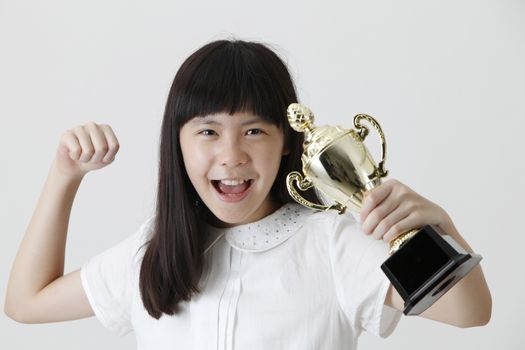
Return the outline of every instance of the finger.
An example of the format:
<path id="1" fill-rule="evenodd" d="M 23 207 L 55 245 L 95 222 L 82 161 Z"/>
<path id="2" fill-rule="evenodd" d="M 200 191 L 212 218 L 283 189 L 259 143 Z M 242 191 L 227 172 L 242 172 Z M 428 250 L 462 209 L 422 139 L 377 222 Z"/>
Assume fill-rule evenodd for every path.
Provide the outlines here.
<path id="1" fill-rule="evenodd" d="M 390 241 L 401 234 L 409 231 L 420 226 L 418 223 L 419 221 L 418 215 L 414 213 L 408 214 L 408 216 L 401 220 L 391 227 L 383 237 L 383 241 Z"/>
<path id="2" fill-rule="evenodd" d="M 114 160 L 115 156 L 118 151 L 120 147 L 118 140 L 112 129 L 109 125 L 103 124 L 104 125 L 100 125 L 100 128 L 104 134 L 108 146 L 108 150 L 106 154 L 102 160 L 102 162 L 106 163 L 110 162 Z"/>
<path id="3" fill-rule="evenodd" d="M 372 211 L 367 215 L 362 224 L 362 229 L 364 233 L 368 234 L 372 234 L 380 222 L 399 206 L 400 203 L 393 200 L 388 199 L 383 200 L 379 205 L 372 209 Z"/>
<path id="4" fill-rule="evenodd" d="M 92 143 L 91 138 L 88 132 L 84 126 L 80 126 L 73 129 L 73 131 L 78 139 L 81 146 L 81 153 L 79 159 L 80 162 L 88 162 L 94 154 L 94 147 Z"/>
<path id="5" fill-rule="evenodd" d="M 382 239 L 389 230 L 410 215 L 410 211 L 405 208 L 401 203 L 396 209 L 391 212 L 385 217 L 380 222 L 376 227 L 371 236 L 376 239 Z"/>
<path id="6" fill-rule="evenodd" d="M 63 134 L 62 139 L 62 141 L 66 148 L 68 152 L 69 157 L 73 160 L 78 161 L 82 150 L 79 141 L 77 137 L 72 130 L 68 130 Z"/>
<path id="7" fill-rule="evenodd" d="M 386 182 L 375 188 L 366 193 L 364 201 L 360 213 L 360 219 L 362 223 L 373 209 L 381 203 L 392 191 L 392 187 L 390 183 Z"/>
<path id="8" fill-rule="evenodd" d="M 91 123 L 86 124 L 86 129 L 88 130 L 94 149 L 94 153 L 90 161 L 93 162 L 100 162 L 106 154 L 108 150 L 108 147 L 105 136 L 100 127 L 100 126 L 93 122 L 89 122 Z"/>

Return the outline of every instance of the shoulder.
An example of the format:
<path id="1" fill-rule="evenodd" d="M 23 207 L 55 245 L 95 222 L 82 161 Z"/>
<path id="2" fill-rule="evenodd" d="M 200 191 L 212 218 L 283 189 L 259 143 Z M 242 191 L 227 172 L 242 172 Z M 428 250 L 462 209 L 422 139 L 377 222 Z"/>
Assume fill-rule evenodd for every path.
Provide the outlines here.
<path id="1" fill-rule="evenodd" d="M 144 219 L 139 227 L 136 231 L 130 238 L 132 242 L 130 242 L 138 252 L 141 248 L 145 247 L 151 238 L 154 233 L 156 216 L 157 215 L 153 214 L 148 216 Z"/>
<path id="2" fill-rule="evenodd" d="M 157 215 L 153 214 L 148 216 L 142 222 L 139 228 L 136 233 L 138 239 L 142 241 L 146 241 L 150 239 L 155 227 L 155 222 L 156 216 Z"/>
<path id="3" fill-rule="evenodd" d="M 343 231 L 352 231 L 361 233 L 360 225 L 352 215 L 351 213 L 347 212 L 340 214 L 336 210 L 320 211 L 316 211 L 306 208 L 304 208 L 310 212 L 305 215 L 305 228 L 308 230 L 315 231 L 327 236 L 332 236 Z"/>
<path id="4" fill-rule="evenodd" d="M 314 240 L 317 246 L 326 246 L 330 254 L 338 258 L 345 259 L 355 258 L 359 260 L 365 256 L 372 256 L 378 259 L 383 259 L 387 257 L 388 248 L 388 244 L 381 240 L 376 240 L 364 233 L 359 222 L 353 216 L 349 211 L 341 214 L 334 210 L 324 211 L 315 211 L 305 208 L 309 213 L 305 215 L 304 225 L 303 223 L 304 236 Z"/>
<path id="5" fill-rule="evenodd" d="M 342 214 L 334 210 L 322 211 L 313 210 L 305 207 L 299 204 L 295 204 L 294 210 L 299 210 L 301 217 L 301 224 L 299 230 L 300 234 L 295 238 L 302 241 L 311 242 L 310 246 L 327 253 L 336 248 L 347 249 L 346 246 L 362 247 L 368 244 L 372 243 L 372 239 L 363 233 L 360 223 L 354 218 L 350 212 L 346 212 Z"/>

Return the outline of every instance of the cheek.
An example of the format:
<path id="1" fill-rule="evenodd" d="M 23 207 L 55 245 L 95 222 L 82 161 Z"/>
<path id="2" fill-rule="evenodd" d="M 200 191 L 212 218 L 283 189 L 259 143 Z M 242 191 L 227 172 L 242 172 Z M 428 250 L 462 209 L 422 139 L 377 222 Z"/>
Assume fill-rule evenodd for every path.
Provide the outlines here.
<path id="1" fill-rule="evenodd" d="M 193 182 L 201 180 L 204 175 L 205 177 L 208 171 L 208 166 L 210 163 L 209 156 L 207 156 L 205 152 L 200 152 L 193 149 L 185 153 L 184 158 L 184 162 L 186 170 L 190 178 Z"/>
<path id="2" fill-rule="evenodd" d="M 274 177 L 278 172 L 281 163 L 283 150 L 282 147 L 279 147 L 279 143 L 277 142 L 274 147 L 271 148 L 261 152 L 260 153 L 259 163 L 262 168 L 261 169 L 266 173 Z"/>
<path id="3" fill-rule="evenodd" d="M 206 174 L 206 166 L 208 162 L 206 158 L 206 153 L 202 151 L 202 147 L 198 147 L 194 142 L 188 142 L 188 140 L 181 136 L 181 149 L 183 160 L 184 165 L 190 179 L 194 186 L 197 187 L 198 183 L 202 176 Z"/>

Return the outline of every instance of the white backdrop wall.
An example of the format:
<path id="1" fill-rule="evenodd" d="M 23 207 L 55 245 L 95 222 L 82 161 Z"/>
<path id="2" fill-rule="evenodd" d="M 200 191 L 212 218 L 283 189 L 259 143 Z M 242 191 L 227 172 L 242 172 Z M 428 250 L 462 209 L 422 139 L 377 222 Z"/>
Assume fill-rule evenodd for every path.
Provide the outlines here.
<path id="1" fill-rule="evenodd" d="M 482 263 L 494 300 L 492 321 L 484 328 L 462 329 L 419 318 L 403 318 L 395 333 L 385 340 L 363 335 L 360 349 L 522 349 L 525 343 L 523 327 L 525 284 L 523 253 L 524 142 L 525 92 L 525 3 L 521 1 L 324 1 L 100 1 L 0 1 L 0 217 L 2 225 L 0 252 L 0 296 L 3 302 L 10 268 L 39 196 L 60 137 L 63 131 L 91 120 L 112 125 L 122 146 L 113 165 L 87 175 L 77 194 L 70 221 L 65 272 L 77 269 L 89 258 L 115 244 L 134 231 L 153 210 L 156 185 L 158 136 L 168 89 L 179 66 L 190 53 L 211 40 L 233 37 L 270 43 L 288 63 L 295 78 L 301 100 L 315 112 L 319 124 L 337 124 L 350 127 L 353 115 L 360 112 L 372 114 L 381 122 L 388 142 L 387 168 L 393 176 L 446 209 L 472 247 L 484 256 Z M 52 348 L 57 349 L 134 349 L 134 335 L 118 338 L 104 329 L 95 318 L 53 324 L 29 325 L 19 324 L 0 314 L 0 349 Z M 375 134 L 367 142 L 374 153 L 378 151 Z"/>

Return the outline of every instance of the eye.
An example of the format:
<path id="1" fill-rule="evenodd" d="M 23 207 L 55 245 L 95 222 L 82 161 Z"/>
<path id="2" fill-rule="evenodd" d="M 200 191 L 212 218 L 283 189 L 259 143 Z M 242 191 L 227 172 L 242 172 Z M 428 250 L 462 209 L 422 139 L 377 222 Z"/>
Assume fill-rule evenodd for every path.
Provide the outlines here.
<path id="1" fill-rule="evenodd" d="M 212 136 L 217 135 L 215 131 L 210 129 L 204 129 L 206 130 L 201 130 L 198 134 L 205 136 Z"/>
<path id="2" fill-rule="evenodd" d="M 248 136 L 249 135 L 257 135 L 265 133 L 263 131 L 263 130 L 256 128 L 252 129 L 250 129 L 246 132 Z"/>

